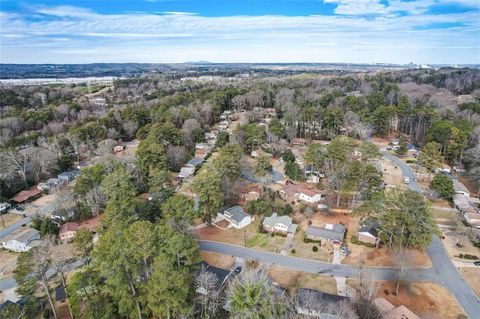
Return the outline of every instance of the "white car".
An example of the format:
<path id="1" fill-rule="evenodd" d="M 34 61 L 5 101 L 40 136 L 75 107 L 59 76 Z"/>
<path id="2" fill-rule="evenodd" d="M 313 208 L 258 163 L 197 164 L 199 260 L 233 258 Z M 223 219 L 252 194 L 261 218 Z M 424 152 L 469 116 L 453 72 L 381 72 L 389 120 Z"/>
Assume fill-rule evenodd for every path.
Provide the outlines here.
<path id="1" fill-rule="evenodd" d="M 404 183 L 407 184 L 409 184 L 410 180 L 408 177 L 405 177 L 404 179 Z"/>

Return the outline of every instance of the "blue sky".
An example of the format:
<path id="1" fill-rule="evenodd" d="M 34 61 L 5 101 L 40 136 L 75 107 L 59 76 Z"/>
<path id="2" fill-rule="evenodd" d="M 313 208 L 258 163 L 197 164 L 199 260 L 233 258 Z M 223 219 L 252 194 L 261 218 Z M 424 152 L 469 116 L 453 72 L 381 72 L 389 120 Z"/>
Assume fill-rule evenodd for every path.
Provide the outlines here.
<path id="1" fill-rule="evenodd" d="M 230 0 L 65 0 L 40 0 L 22 1 L 0 0 L 0 63 L 81 63 L 104 62 L 180 62 L 202 60 L 217 62 L 332 62 L 447 63 L 451 64 L 480 63 L 480 0 Z"/>

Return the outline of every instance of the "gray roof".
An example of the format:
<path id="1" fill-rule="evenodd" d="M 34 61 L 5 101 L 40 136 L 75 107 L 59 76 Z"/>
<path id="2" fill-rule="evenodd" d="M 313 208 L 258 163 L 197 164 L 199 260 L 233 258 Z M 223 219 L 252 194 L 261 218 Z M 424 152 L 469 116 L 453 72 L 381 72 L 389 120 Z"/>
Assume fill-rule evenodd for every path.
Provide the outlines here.
<path id="1" fill-rule="evenodd" d="M 23 232 L 14 238 L 13 239 L 19 242 L 27 244 L 33 239 L 38 236 L 40 232 L 38 230 L 34 229 L 30 229 L 27 231 Z"/>
<path id="2" fill-rule="evenodd" d="M 333 228 L 334 229 L 330 229 L 312 226 L 308 226 L 306 231 L 306 235 L 309 236 L 326 239 L 328 240 L 343 241 L 345 231 L 345 227 L 344 226 L 339 224 L 335 224 Z"/>
<path id="3" fill-rule="evenodd" d="M 242 207 L 237 205 L 224 210 L 224 214 L 227 213 L 231 216 L 228 217 L 238 223 L 240 223 L 244 218 L 250 216 L 244 212 Z"/>
<path id="4" fill-rule="evenodd" d="M 349 300 L 349 298 L 344 296 L 330 294 L 317 290 L 310 289 L 304 288 L 299 288 L 297 294 L 298 304 L 297 308 L 299 313 L 306 314 L 310 317 L 314 317 L 324 319 L 340 319 L 341 317 L 331 314 L 328 306 L 332 305 L 332 306 L 339 302 L 341 302 L 345 300 Z"/>
<path id="5" fill-rule="evenodd" d="M 185 165 L 195 166 L 193 167 L 195 167 L 203 163 L 204 160 L 200 158 L 196 158 L 196 157 L 192 159 Z"/>
<path id="6" fill-rule="evenodd" d="M 180 171 L 177 175 L 177 177 L 180 177 L 185 178 L 191 176 L 194 172 L 195 168 L 193 167 L 182 167 Z"/>
<path id="7" fill-rule="evenodd" d="M 361 224 L 361 226 L 358 230 L 358 232 L 364 232 L 369 233 L 374 236 L 377 237 L 379 224 L 376 220 L 368 220 Z"/>
<path id="8" fill-rule="evenodd" d="M 79 175 L 80 171 L 78 170 L 69 170 L 71 171 L 66 171 L 59 174 L 57 175 L 60 176 L 74 176 Z"/>
<path id="9" fill-rule="evenodd" d="M 281 224 L 288 226 L 291 224 L 292 224 L 292 218 L 289 218 L 291 217 L 284 215 L 279 217 L 277 213 L 273 213 L 270 217 L 266 217 L 263 222 L 262 224 L 265 226 L 269 227 L 273 227 L 276 223 Z"/>

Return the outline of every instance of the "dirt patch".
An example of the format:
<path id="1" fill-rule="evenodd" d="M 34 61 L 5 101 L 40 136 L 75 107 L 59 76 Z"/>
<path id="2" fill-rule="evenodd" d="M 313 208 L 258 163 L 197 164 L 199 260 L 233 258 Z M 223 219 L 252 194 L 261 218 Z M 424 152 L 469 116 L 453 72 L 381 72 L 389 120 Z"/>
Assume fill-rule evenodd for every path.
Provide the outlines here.
<path id="1" fill-rule="evenodd" d="M 390 251 L 385 247 L 380 248 L 377 250 L 374 248 L 370 248 L 363 245 L 358 245 L 350 244 L 349 247 L 352 253 L 342 260 L 343 264 L 372 266 L 387 267 L 394 266 L 392 251 Z M 410 258 L 409 258 L 411 267 L 431 267 L 431 261 L 427 253 L 424 251 L 416 249 L 408 249 Z"/>
<path id="2" fill-rule="evenodd" d="M 459 268 L 460 272 L 464 279 L 465 279 L 475 292 L 480 299 L 480 268 L 477 268 L 467 267 L 465 268 Z"/>
<path id="3" fill-rule="evenodd" d="M 480 248 L 474 246 L 470 239 L 466 236 L 457 236 L 455 232 L 447 230 L 442 230 L 443 237 L 442 241 L 448 253 L 451 258 L 460 261 L 472 261 L 470 260 L 461 259 L 457 257 L 460 254 L 468 254 L 475 255 L 480 257 Z M 457 239 L 459 244 L 461 244 L 461 247 L 457 246 Z"/>
<path id="4" fill-rule="evenodd" d="M 235 259 L 233 256 L 230 256 L 212 252 L 201 251 L 201 255 L 203 260 L 207 263 L 215 267 L 226 269 L 231 269 L 234 263 Z"/>
<path id="5" fill-rule="evenodd" d="M 0 221 L 0 229 L 4 229 L 17 222 L 23 219 L 22 215 L 11 213 L 5 213 L 7 214 L 2 214 Z"/>
<path id="6" fill-rule="evenodd" d="M 395 291 L 396 284 L 391 282 L 384 282 L 380 284 L 378 292 L 378 297 L 383 297 L 396 306 L 404 305 L 419 316 L 424 317 L 432 314 L 436 315 L 436 318 L 449 319 L 457 319 L 459 315 L 463 314 L 462 310 L 455 298 L 451 295 L 447 289 L 437 284 L 427 283 L 412 283 L 400 286 L 399 294 L 395 296 L 391 293 Z M 384 292 L 388 291 L 388 295 Z"/>
<path id="7" fill-rule="evenodd" d="M 306 288 L 320 290 L 332 294 L 337 294 L 336 282 L 334 277 L 330 277 L 307 273 L 299 271 L 296 271 L 281 267 L 276 266 L 272 266 L 268 268 L 267 273 L 271 280 L 276 283 L 280 286 L 286 288 L 291 292 L 295 292 L 300 288 Z"/>

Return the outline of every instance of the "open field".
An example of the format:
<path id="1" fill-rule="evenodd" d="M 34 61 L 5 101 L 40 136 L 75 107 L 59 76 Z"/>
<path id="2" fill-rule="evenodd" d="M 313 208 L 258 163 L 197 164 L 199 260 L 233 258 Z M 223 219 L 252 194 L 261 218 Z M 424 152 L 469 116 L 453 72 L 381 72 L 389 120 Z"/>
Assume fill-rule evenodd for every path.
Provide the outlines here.
<path id="1" fill-rule="evenodd" d="M 201 255 L 203 260 L 207 263 L 215 267 L 226 269 L 230 269 L 233 266 L 235 259 L 233 256 L 230 256 L 212 252 L 201 251 Z"/>
<path id="2" fill-rule="evenodd" d="M 404 187 L 404 179 L 401 171 L 400 168 L 396 167 L 392 162 L 383 158 L 382 157 L 379 161 L 384 169 L 382 173 L 383 175 L 383 179 L 385 183 L 390 185 L 394 185 L 398 187 Z"/>
<path id="3" fill-rule="evenodd" d="M 8 227 L 13 224 L 14 224 L 24 218 L 23 217 L 23 216 L 19 214 L 9 213 L 5 213 L 7 214 L 2 214 L 0 218 L 0 230 L 2 230 Z"/>
<path id="4" fill-rule="evenodd" d="M 464 268 L 460 268 L 459 270 L 462 276 L 475 292 L 480 299 L 480 268 L 466 267 Z"/>
<path id="5" fill-rule="evenodd" d="M 6 250 L 4 249 L 0 249 L 0 279 L 9 278 L 13 276 L 13 271 L 15 268 L 15 264 L 19 254 L 14 253 Z"/>
<path id="6" fill-rule="evenodd" d="M 377 250 L 374 248 L 367 247 L 363 245 L 356 245 L 352 244 L 348 246 L 352 252 L 341 262 L 345 264 L 385 267 L 393 267 L 394 265 L 393 252 L 388 250 L 386 247 L 382 247 Z M 427 253 L 421 250 L 415 249 L 409 249 L 407 250 L 410 255 L 409 261 L 411 267 L 431 267 L 431 261 Z"/>
<path id="7" fill-rule="evenodd" d="M 336 282 L 334 277 L 330 277 L 313 274 L 297 271 L 292 270 L 281 267 L 273 266 L 268 268 L 267 273 L 271 280 L 276 283 L 280 286 L 286 288 L 291 292 L 295 292 L 299 288 L 305 288 L 314 289 L 333 294 L 337 294 Z"/>

